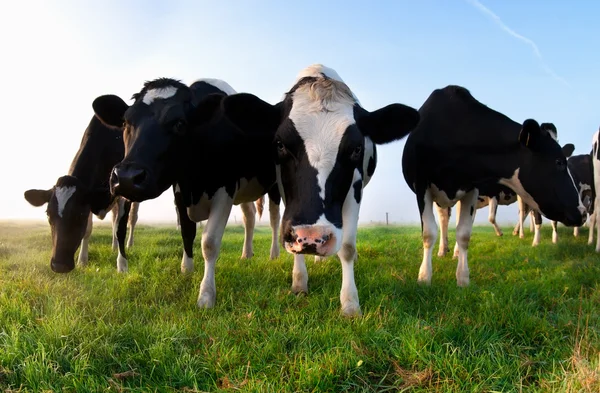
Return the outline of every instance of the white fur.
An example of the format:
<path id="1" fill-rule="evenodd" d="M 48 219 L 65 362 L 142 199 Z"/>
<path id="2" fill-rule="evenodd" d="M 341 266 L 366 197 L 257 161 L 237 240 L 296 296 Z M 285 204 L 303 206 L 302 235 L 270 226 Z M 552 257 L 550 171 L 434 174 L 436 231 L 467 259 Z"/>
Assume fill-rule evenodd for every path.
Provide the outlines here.
<path id="1" fill-rule="evenodd" d="M 431 194 L 432 200 L 436 202 L 440 207 L 445 208 L 452 207 L 467 193 L 463 190 L 457 190 L 455 197 L 452 199 L 449 198 L 445 191 L 439 189 L 436 185 L 432 183 L 429 189 Z"/>
<path id="2" fill-rule="evenodd" d="M 245 178 L 240 178 L 237 184 L 237 189 L 235 193 L 234 200 L 235 205 L 246 202 L 254 201 L 264 194 L 264 187 L 261 185 L 256 177 L 254 177 L 249 180 Z"/>
<path id="3" fill-rule="evenodd" d="M 62 218 L 65 207 L 67 203 L 72 196 L 76 190 L 76 186 L 70 186 L 68 187 L 56 187 L 55 192 L 55 196 L 57 200 L 58 206 L 58 215 Z"/>
<path id="4" fill-rule="evenodd" d="M 349 101 L 343 102 L 332 102 L 327 111 L 322 111 L 307 95 L 294 93 L 294 104 L 289 115 L 299 135 L 304 143 L 310 165 L 317 170 L 317 179 L 320 190 L 320 196 L 324 200 L 325 190 L 325 184 L 336 162 L 337 154 L 341 140 L 348 126 L 355 123 L 353 108 L 353 103 Z"/>
<path id="5" fill-rule="evenodd" d="M 120 273 L 126 273 L 128 270 L 128 262 L 126 258 L 122 255 L 120 249 L 119 251 L 117 261 L 117 271 Z"/>
<path id="6" fill-rule="evenodd" d="M 431 188 L 424 193 L 424 209 L 421 217 L 422 223 L 423 253 L 423 259 L 419 271 L 418 278 L 418 282 L 423 284 L 430 285 L 432 277 L 432 253 L 437 239 L 438 229 L 435 220 L 433 209 L 433 201 L 431 190 Z"/>
<path id="7" fill-rule="evenodd" d="M 292 275 L 292 286 L 291 291 L 295 294 L 304 293 L 308 293 L 308 276 L 305 261 L 305 256 L 302 254 L 294 254 L 294 261 Z"/>
<path id="8" fill-rule="evenodd" d="M 256 208 L 253 202 L 245 202 L 240 204 L 240 207 L 242 211 L 242 217 L 244 224 L 244 228 L 245 232 L 242 255 L 241 258 L 246 259 L 253 257 L 253 237 L 256 218 Z"/>
<path id="9" fill-rule="evenodd" d="M 200 287 L 197 303 L 198 307 L 203 308 L 210 308 L 214 307 L 216 300 L 215 265 L 217 259 L 220 252 L 220 248 L 227 221 L 233 205 L 233 200 L 226 192 L 225 188 L 220 188 L 215 194 L 212 199 L 208 220 L 202 234 L 202 251 L 205 263 L 204 270 L 204 275 Z"/>
<path id="10" fill-rule="evenodd" d="M 321 64 L 314 64 L 307 67 L 299 72 L 296 78 L 296 83 L 301 79 L 305 77 L 320 77 L 323 75 L 328 78 L 336 80 L 345 83 L 343 80 L 335 70 Z M 356 96 L 353 94 L 354 99 L 360 106 L 360 103 Z"/>
<path id="11" fill-rule="evenodd" d="M 169 98 L 173 96 L 177 93 L 177 88 L 173 86 L 165 86 L 167 87 L 152 89 L 147 91 L 144 96 L 142 100 L 144 104 L 150 105 L 154 100 L 159 99 L 164 99 Z"/>
<path id="12" fill-rule="evenodd" d="M 224 81 L 219 79 L 207 78 L 202 78 L 197 80 L 197 82 L 204 82 L 213 86 L 219 89 L 228 95 L 232 95 L 237 93 L 236 92 L 228 83 Z"/>
<path id="13" fill-rule="evenodd" d="M 194 263 L 193 258 L 189 257 L 185 251 L 184 250 L 181 265 L 181 272 L 185 274 L 186 273 L 191 273 L 194 269 Z"/>
<path id="14" fill-rule="evenodd" d="M 522 198 L 524 202 L 531 206 L 535 210 L 539 210 L 539 206 L 530 194 L 526 192 L 518 177 L 520 169 L 521 168 L 517 168 L 513 174 L 512 178 L 503 178 L 499 180 L 499 183 L 512 189 Z"/>

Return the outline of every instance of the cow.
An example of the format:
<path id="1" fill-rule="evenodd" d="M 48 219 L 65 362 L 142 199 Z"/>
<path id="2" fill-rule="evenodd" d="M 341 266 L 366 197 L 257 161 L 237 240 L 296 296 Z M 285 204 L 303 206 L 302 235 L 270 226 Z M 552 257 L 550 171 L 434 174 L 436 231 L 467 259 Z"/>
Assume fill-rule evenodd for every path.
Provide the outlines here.
<path id="1" fill-rule="evenodd" d="M 522 198 L 517 196 L 519 216 L 518 221 L 513 231 L 513 235 L 519 235 L 520 238 L 524 238 L 524 230 L 523 225 L 528 213 L 530 217 L 530 231 L 534 232 L 532 246 L 536 246 L 539 245 L 541 238 L 541 233 L 542 215 L 524 202 Z M 543 123 L 539 126 L 548 132 L 549 136 L 558 142 L 557 127 L 552 123 Z M 569 143 L 563 146 L 562 149 L 567 159 L 573 154 L 575 147 L 574 145 Z M 552 239 L 553 243 L 557 243 L 557 222 L 551 219 L 551 225 L 553 229 L 553 234 Z"/>
<path id="2" fill-rule="evenodd" d="M 488 185 L 478 190 L 479 193 L 477 199 L 476 210 L 472 217 L 474 221 L 477 210 L 489 206 L 488 220 L 493 226 L 497 236 L 503 236 L 503 232 L 496 222 L 497 209 L 499 205 L 505 206 L 516 202 L 517 198 L 517 194 L 508 187 L 497 184 L 495 185 Z M 439 221 L 440 231 L 440 239 L 438 256 L 443 257 L 449 252 L 448 243 L 448 226 L 451 213 L 451 208 L 442 208 L 436 204 L 435 205 Z M 455 243 L 453 257 L 458 258 L 458 243 Z"/>
<path id="3" fill-rule="evenodd" d="M 175 202 L 178 207 L 181 230 L 184 246 L 181 268 L 183 272 L 193 270 L 193 244 L 196 234 L 196 223 L 207 219 L 202 236 L 202 250 L 205 266 L 197 303 L 199 308 L 213 308 L 216 301 L 215 267 L 227 221 L 233 205 L 240 205 L 243 212 L 246 230 L 243 256 L 252 256 L 252 235 L 256 209 L 253 202 L 267 193 L 269 197 L 270 222 L 274 233 L 278 233 L 280 201 L 272 155 L 271 140 L 262 133 L 253 137 L 247 136 L 222 115 L 221 102 L 227 95 L 236 93 L 230 85 L 219 79 L 200 79 L 189 86 L 173 78 L 160 78 L 145 82 L 143 88 L 133 96 L 133 105 L 124 107 L 114 105 L 114 96 L 108 95 L 97 98 L 93 103 L 95 114 L 108 125 L 124 124 L 125 157 L 114 166 L 110 179 L 111 193 L 139 202 L 158 197 L 171 185 L 175 185 Z M 271 248 L 271 257 L 276 258 L 279 253 L 279 244 L 276 240 Z"/>
<path id="4" fill-rule="evenodd" d="M 93 116 L 83 135 L 79 149 L 72 162 L 68 174 L 59 178 L 51 189 L 32 189 L 25 191 L 24 197 L 32 205 L 37 207 L 47 205 L 46 211 L 51 229 L 52 239 L 51 269 L 59 274 L 69 272 L 75 268 L 74 254 L 79 246 L 78 265 L 85 266 L 88 262 L 88 246 L 93 224 L 93 214 L 100 219 L 104 219 L 108 211 L 113 210 L 113 250 L 118 248 L 117 267 L 118 272 L 127 271 L 127 266 L 125 237 L 129 218 L 129 235 L 127 246 L 133 245 L 133 234 L 138 216 L 138 203 L 132 204 L 122 198 L 116 198 L 110 194 L 109 179 L 113 166 L 122 159 L 124 153 L 123 132 L 119 126 L 106 126 L 97 117 Z M 119 106 L 127 105 L 117 96 L 113 104 Z"/>
<path id="5" fill-rule="evenodd" d="M 563 152 L 557 142 L 533 119 L 527 119 L 522 125 L 477 101 L 465 87 L 449 85 L 432 92 L 419 110 L 421 121 L 408 137 L 404 148 L 402 160 L 404 178 L 410 189 L 415 193 L 421 218 L 423 245 L 423 257 L 418 276 L 418 283 L 431 284 L 432 272 L 432 252 L 438 234 L 433 209 L 434 201 L 442 208 L 451 207 L 458 203 L 458 222 L 456 232 L 459 254 L 456 272 L 457 286 L 469 286 L 468 249 L 479 188 L 499 184 L 510 188 L 547 217 L 570 226 L 582 225 L 585 217 L 585 211 L 567 165 Z"/>
<path id="6" fill-rule="evenodd" d="M 295 255 L 292 276 L 292 293 L 308 293 L 308 278 L 305 261 L 305 253 L 323 257 L 338 254 L 342 268 L 342 281 L 340 294 L 341 314 L 349 317 L 361 315 L 358 293 L 354 277 L 354 263 L 357 255 L 356 246 L 359 211 L 364 189 L 373 175 L 376 167 L 376 145 L 400 140 L 418 124 L 419 116 L 415 109 L 401 104 L 391 104 L 371 112 L 363 108 L 354 94 L 335 70 L 320 64 L 313 64 L 300 71 L 291 88 L 277 104 L 273 105 L 252 94 L 242 93 L 226 97 L 222 104 L 227 117 L 241 129 L 250 134 L 269 130 L 275 157 L 277 184 L 285 206 L 281 226 L 281 240 L 286 251 Z"/>
<path id="7" fill-rule="evenodd" d="M 596 252 L 600 252 L 600 198 L 600 145 L 599 147 L 600 139 L 600 129 L 593 135 L 592 142 L 592 150 L 591 154 L 593 173 L 593 180 L 594 200 L 593 207 L 590 209 L 594 212 L 591 214 L 589 226 L 590 234 L 588 241 L 588 243 L 593 242 L 593 230 L 597 231 L 596 237 L 597 235 L 595 250 Z"/>

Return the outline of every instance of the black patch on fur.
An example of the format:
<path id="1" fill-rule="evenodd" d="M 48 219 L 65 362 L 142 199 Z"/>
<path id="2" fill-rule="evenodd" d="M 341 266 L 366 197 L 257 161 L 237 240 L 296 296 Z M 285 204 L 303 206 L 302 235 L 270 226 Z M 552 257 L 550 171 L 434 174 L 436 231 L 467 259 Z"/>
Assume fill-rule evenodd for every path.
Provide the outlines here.
<path id="1" fill-rule="evenodd" d="M 472 217 L 474 213 L 474 209 L 475 211 L 473 204 L 470 209 L 470 214 Z"/>
<path id="2" fill-rule="evenodd" d="M 354 197 L 357 203 L 359 203 L 361 202 L 362 194 L 362 180 L 358 180 L 353 184 L 354 190 Z"/>

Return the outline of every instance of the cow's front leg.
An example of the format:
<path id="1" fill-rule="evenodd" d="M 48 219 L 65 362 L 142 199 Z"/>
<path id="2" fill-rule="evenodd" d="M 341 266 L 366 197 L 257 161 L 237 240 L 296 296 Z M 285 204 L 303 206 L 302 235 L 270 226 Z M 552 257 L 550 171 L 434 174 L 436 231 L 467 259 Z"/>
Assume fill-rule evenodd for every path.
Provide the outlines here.
<path id="1" fill-rule="evenodd" d="M 541 238 L 541 233 L 542 217 L 540 213 L 536 211 L 531 211 L 531 213 L 530 213 L 533 218 L 535 223 L 534 232 L 534 238 L 532 244 L 532 246 L 537 246 L 540 244 Z"/>
<path id="2" fill-rule="evenodd" d="M 271 231 L 271 238 L 270 259 L 275 259 L 279 257 L 280 253 L 280 248 L 278 235 L 279 233 L 279 227 L 281 219 L 280 214 L 280 203 L 281 199 L 277 187 L 273 187 L 273 190 L 268 192 L 269 200 L 269 215 Z"/>
<path id="3" fill-rule="evenodd" d="M 92 232 L 93 224 L 93 216 L 91 212 L 89 213 L 86 231 L 82 240 L 78 257 L 78 265 L 83 267 L 88 264 L 88 254 L 89 240 Z"/>
<path id="4" fill-rule="evenodd" d="M 180 269 L 182 273 L 190 273 L 194 271 L 193 246 L 197 231 L 197 224 L 189 218 L 185 204 L 180 191 L 177 191 L 179 187 L 174 187 L 174 195 L 178 227 L 180 229 L 184 250 L 181 262 Z"/>
<path id="5" fill-rule="evenodd" d="M 343 227 L 341 248 L 337 254 L 340 259 L 342 268 L 342 284 L 340 293 L 341 311 L 342 315 L 349 317 L 359 316 L 362 314 L 360 309 L 359 298 L 354 275 L 354 265 L 357 254 L 356 246 L 357 232 L 360 203 L 356 198 L 353 187 L 352 191 L 347 194 L 342 210 L 342 223 Z M 354 182 L 360 181 L 355 174 Z"/>
<path id="6" fill-rule="evenodd" d="M 207 222 L 203 230 L 202 241 L 202 251 L 204 259 L 204 273 L 199 292 L 197 303 L 198 307 L 203 308 L 210 308 L 214 307 L 216 300 L 215 265 L 220 252 L 220 248 L 227 221 L 233 205 L 233 200 L 227 193 L 223 187 L 215 193 Z"/>
<path id="7" fill-rule="evenodd" d="M 558 239 L 557 226 L 557 221 L 551 221 L 552 231 L 553 231 L 552 236 L 552 243 L 556 244 Z M 579 227 L 575 227 L 576 229 Z"/>
<path id="8" fill-rule="evenodd" d="M 121 203 L 118 204 L 119 208 L 118 218 L 117 238 L 119 251 L 117 259 L 117 272 L 128 272 L 128 262 L 126 258 L 125 243 L 127 231 L 127 227 L 128 217 L 131 205 L 131 201 L 125 201 L 121 198 Z"/>
<path id="9" fill-rule="evenodd" d="M 489 201 L 489 211 L 488 220 L 492 225 L 494 228 L 495 232 L 497 236 L 503 236 L 502 230 L 501 229 L 498 225 L 496 221 L 497 212 L 498 204 L 498 200 L 496 197 L 492 197 Z"/>
<path id="10" fill-rule="evenodd" d="M 294 262 L 292 274 L 292 293 L 297 294 L 304 293 L 308 293 L 308 276 L 305 261 L 305 255 L 301 254 L 294 254 Z"/>

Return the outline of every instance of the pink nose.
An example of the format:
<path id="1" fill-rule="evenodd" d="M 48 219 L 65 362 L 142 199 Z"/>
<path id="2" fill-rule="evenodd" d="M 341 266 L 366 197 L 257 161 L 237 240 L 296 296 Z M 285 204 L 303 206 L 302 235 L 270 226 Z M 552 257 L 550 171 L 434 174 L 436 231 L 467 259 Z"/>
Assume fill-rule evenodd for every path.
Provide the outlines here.
<path id="1" fill-rule="evenodd" d="M 294 241 L 289 244 L 290 251 L 297 253 L 301 253 L 323 255 L 327 255 L 330 251 L 331 245 L 335 243 L 333 234 L 330 229 L 320 226 L 309 226 L 303 227 L 294 228 Z"/>

